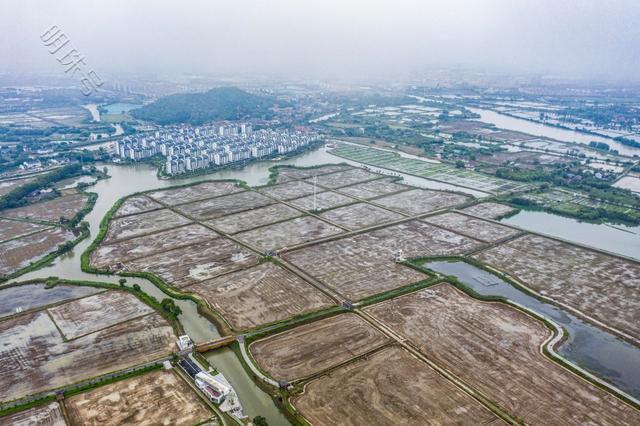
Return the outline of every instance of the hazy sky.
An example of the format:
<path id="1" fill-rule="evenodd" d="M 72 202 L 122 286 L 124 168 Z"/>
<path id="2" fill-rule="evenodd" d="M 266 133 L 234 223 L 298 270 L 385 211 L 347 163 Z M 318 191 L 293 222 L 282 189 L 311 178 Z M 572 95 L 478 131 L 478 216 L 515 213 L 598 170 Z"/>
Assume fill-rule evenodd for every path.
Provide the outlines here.
<path id="1" fill-rule="evenodd" d="M 616 79 L 640 79 L 640 0 L 463 0 L 431 1 L 268 0 L 262 1 L 225 0 L 179 1 L 146 0 L 74 1 L 69 0 L 19 1 L 3 1 L 0 17 L 0 71 L 57 71 L 60 67 L 38 38 L 49 27 L 56 24 L 69 36 L 72 45 L 86 56 L 86 61 L 95 71 L 104 73 L 137 72 L 272 76 L 302 78 L 391 78 L 419 74 L 421 70 L 456 66 L 479 70 L 589 76 L 604 76 Z"/>

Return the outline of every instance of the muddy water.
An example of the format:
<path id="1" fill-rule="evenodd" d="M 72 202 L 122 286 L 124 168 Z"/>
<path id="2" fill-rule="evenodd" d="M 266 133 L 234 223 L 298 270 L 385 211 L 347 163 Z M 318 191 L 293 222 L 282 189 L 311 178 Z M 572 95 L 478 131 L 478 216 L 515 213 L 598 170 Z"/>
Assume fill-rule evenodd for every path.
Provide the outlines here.
<path id="1" fill-rule="evenodd" d="M 531 211 L 522 211 L 515 215 L 502 220 L 502 222 L 531 231 L 549 235 L 614 253 L 640 260 L 640 226 L 610 225 L 581 222 L 577 220 L 543 212 Z"/>
<path id="2" fill-rule="evenodd" d="M 245 372 L 240 362 L 233 351 L 228 348 L 223 348 L 215 351 L 208 352 L 205 356 L 211 365 L 223 373 L 233 386 L 236 391 L 244 409 L 245 414 L 252 419 L 257 416 L 262 416 L 266 418 L 269 425 L 274 426 L 286 425 L 290 424 L 286 418 L 277 408 L 270 398 L 255 398 L 254 395 L 259 394 L 265 395 L 262 391 Z"/>
<path id="3" fill-rule="evenodd" d="M 640 398 L 640 349 L 594 326 L 555 306 L 541 301 L 524 293 L 498 277 L 479 268 L 461 261 L 454 262 L 432 261 L 424 264 L 423 266 L 445 275 L 452 275 L 481 295 L 490 296 L 501 296 L 520 304 L 553 320 L 568 332 L 568 339 L 558 348 L 558 352 L 564 357 L 636 398 Z"/>
<path id="4" fill-rule="evenodd" d="M 629 156 L 640 155 L 640 148 L 633 147 L 624 145 L 612 139 L 601 136 L 551 126 L 505 115 L 491 110 L 467 107 L 469 110 L 480 115 L 480 121 L 494 125 L 498 128 L 517 131 L 532 135 L 546 137 L 560 141 L 577 143 L 587 145 L 592 141 L 607 143 L 613 149 L 617 150 L 620 154 Z"/>

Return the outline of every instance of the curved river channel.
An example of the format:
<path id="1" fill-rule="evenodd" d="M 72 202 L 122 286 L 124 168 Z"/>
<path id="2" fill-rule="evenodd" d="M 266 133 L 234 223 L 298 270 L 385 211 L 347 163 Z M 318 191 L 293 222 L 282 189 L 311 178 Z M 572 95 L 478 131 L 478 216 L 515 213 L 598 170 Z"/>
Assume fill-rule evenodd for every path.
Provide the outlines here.
<path id="1" fill-rule="evenodd" d="M 269 168 L 277 164 L 287 164 L 301 166 L 310 166 L 329 163 L 346 163 L 358 166 L 363 164 L 333 156 L 324 147 L 289 160 L 257 162 L 237 170 L 224 170 L 206 175 L 175 180 L 162 180 L 157 177 L 155 168 L 147 164 L 125 165 L 108 164 L 110 178 L 98 182 L 87 190 L 99 194 L 95 206 L 85 219 L 90 225 L 91 237 L 82 241 L 70 252 L 58 258 L 49 266 L 19 277 L 14 282 L 55 276 L 66 279 L 118 283 L 119 276 L 115 276 L 85 273 L 81 270 L 80 257 L 98 233 L 100 221 L 117 200 L 132 193 L 213 179 L 240 179 L 253 186 L 266 184 L 269 177 Z M 271 426 L 290 424 L 279 411 L 268 395 L 259 389 L 245 372 L 235 354 L 230 349 L 224 348 L 206 354 L 207 359 L 228 378 L 236 390 L 246 414 L 252 418 L 259 415 L 264 416 Z M 629 359 L 631 352 L 612 351 L 619 359 L 608 352 L 608 348 L 617 348 L 617 339 L 601 331 L 602 337 L 597 343 L 605 346 L 590 354 L 594 361 L 588 365 L 601 366 L 593 372 L 637 397 L 640 392 L 640 349 L 635 349 L 635 364 Z M 219 336 L 219 332 L 212 323 L 197 313 L 196 304 L 190 301 L 173 299 L 184 313 L 179 318 L 185 330 L 195 342 L 199 342 L 213 339 Z M 576 327 L 576 333 L 562 347 L 561 354 L 581 365 L 581 359 L 573 357 L 577 347 L 592 348 L 595 341 L 590 334 L 579 333 Z M 478 196 L 477 192 L 450 185 L 376 168 L 371 169 L 403 177 L 408 184 L 435 189 L 455 190 Z M 160 300 L 169 297 L 148 280 L 137 278 L 127 277 L 128 285 L 138 284 L 144 291 Z M 615 365 L 628 371 L 607 369 L 609 365 Z M 608 228 L 615 238 L 616 229 Z M 611 357 L 611 363 L 600 357 Z M 604 225 L 591 225 L 599 228 Z M 563 237 L 572 240 L 571 236 Z"/>

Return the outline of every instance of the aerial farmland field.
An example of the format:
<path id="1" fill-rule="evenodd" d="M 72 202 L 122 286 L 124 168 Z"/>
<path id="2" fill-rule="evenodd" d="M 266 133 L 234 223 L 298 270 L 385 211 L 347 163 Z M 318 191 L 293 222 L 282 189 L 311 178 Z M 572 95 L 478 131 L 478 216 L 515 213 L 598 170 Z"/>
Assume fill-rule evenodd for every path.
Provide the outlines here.
<path id="1" fill-rule="evenodd" d="M 505 226 L 473 218 L 457 213 L 450 212 L 424 218 L 424 221 L 485 242 L 489 242 L 493 243 L 503 239 L 512 237 L 521 233 L 521 231 Z"/>
<path id="2" fill-rule="evenodd" d="M 640 341 L 640 263 L 620 258 L 537 235 L 525 235 L 475 254 L 474 258 L 511 275 L 537 292 L 576 309 L 584 314 L 619 330 Z"/>
<path id="3" fill-rule="evenodd" d="M 238 239 L 257 248 L 262 252 L 279 249 L 288 246 L 292 246 L 330 236 L 339 234 L 344 231 L 337 227 L 311 216 L 305 216 L 265 226 L 240 233 L 235 235 Z"/>
<path id="4" fill-rule="evenodd" d="M 421 221 L 413 220 L 351 237 L 343 238 L 310 246 L 284 254 L 284 258 L 349 299 L 354 300 L 417 282 L 425 278 L 424 275 L 406 266 L 395 263 L 393 255 L 396 250 L 402 250 L 406 257 L 430 256 L 463 254 L 481 246 L 479 241 L 433 226 Z"/>
<path id="5" fill-rule="evenodd" d="M 405 217 L 398 213 L 365 203 L 356 203 L 322 212 L 319 216 L 339 225 L 354 230 L 401 219 Z"/>
<path id="6" fill-rule="evenodd" d="M 0 369 L 4 384 L 0 389 L 0 401 L 6 401 L 69 384 L 157 359 L 170 354 L 175 347 L 173 330 L 159 314 L 153 314 L 115 325 L 70 341 L 65 341 L 54 323 L 46 312 L 38 311 L 11 318 L 0 322 Z"/>
<path id="7" fill-rule="evenodd" d="M 2 253 L 2 257 L 0 257 L 0 276 L 5 275 L 9 275 L 19 270 L 28 266 L 47 254 L 56 250 L 60 244 L 73 240 L 75 237 L 72 232 L 62 228 L 53 228 L 45 230 L 9 241 L 0 244 L 0 253 Z"/>
<path id="8" fill-rule="evenodd" d="M 0 417 L 0 424 L 6 425 L 17 426 L 35 425 L 42 426 L 65 426 L 66 424 L 62 410 L 58 402 L 51 402 L 51 403 L 27 409 L 4 417 Z"/>
<path id="9" fill-rule="evenodd" d="M 481 392 L 514 415 L 531 424 L 637 424 L 640 420 L 640 412 L 606 392 L 575 375 L 542 355 L 539 348 L 553 334 L 543 323 L 505 304 L 482 302 L 470 297 L 448 284 L 439 285 L 366 308 L 368 312 L 392 329 L 409 339 L 429 358 Z"/>
<path id="10" fill-rule="evenodd" d="M 285 319 L 289 317 L 331 306 L 333 301 L 311 285 L 292 273 L 270 262 L 265 262 L 257 266 L 228 274 L 216 278 L 183 288 L 184 291 L 195 293 L 205 298 L 231 325 L 235 329 L 245 329 Z"/>
<path id="11" fill-rule="evenodd" d="M 396 347 L 390 347 L 342 367 L 309 382 L 301 395 L 292 398 L 292 403 L 312 424 L 331 425 L 396 424 L 400 418 L 407 424 L 491 424 L 500 422 L 497 417 L 478 402 L 451 384 L 427 365 L 404 350 Z"/>
<path id="12" fill-rule="evenodd" d="M 224 216 L 219 218 L 206 221 L 207 224 L 223 232 L 230 233 L 234 233 L 289 219 L 303 215 L 303 213 L 284 204 L 276 203 L 265 207 L 249 210 L 234 214 Z"/>
<path id="13" fill-rule="evenodd" d="M 304 378 L 364 354 L 390 341 L 387 337 L 356 314 L 347 313 L 309 323 L 281 333 L 253 342 L 250 346 L 251 353 L 261 367 L 277 380 L 291 380 Z"/>
<path id="14" fill-rule="evenodd" d="M 208 420 L 207 425 L 216 426 L 217 422 L 213 413 L 184 381 L 171 371 L 160 370 L 97 388 L 88 392 L 73 396 L 64 402 L 72 424 L 85 425 L 110 425 L 133 424 L 144 426 L 149 425 L 167 424 L 176 425 L 189 425 L 199 424 Z"/>

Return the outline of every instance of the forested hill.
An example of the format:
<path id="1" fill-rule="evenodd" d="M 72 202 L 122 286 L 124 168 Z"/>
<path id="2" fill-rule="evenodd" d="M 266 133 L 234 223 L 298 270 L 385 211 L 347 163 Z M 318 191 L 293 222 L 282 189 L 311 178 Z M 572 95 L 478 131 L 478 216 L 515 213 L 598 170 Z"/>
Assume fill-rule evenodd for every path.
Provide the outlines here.
<path id="1" fill-rule="evenodd" d="M 215 120 L 239 120 L 247 118 L 270 118 L 273 114 L 271 109 L 276 102 L 273 98 L 254 95 L 234 87 L 220 87 L 201 93 L 179 94 L 167 96 L 136 110 L 130 112 L 135 118 L 160 124 L 171 124 L 184 123 L 198 125 Z"/>

